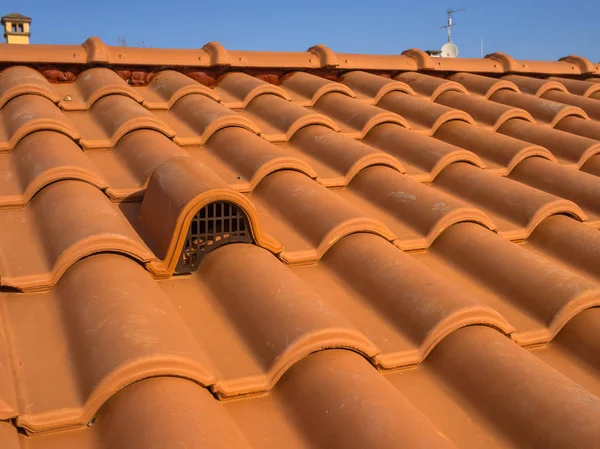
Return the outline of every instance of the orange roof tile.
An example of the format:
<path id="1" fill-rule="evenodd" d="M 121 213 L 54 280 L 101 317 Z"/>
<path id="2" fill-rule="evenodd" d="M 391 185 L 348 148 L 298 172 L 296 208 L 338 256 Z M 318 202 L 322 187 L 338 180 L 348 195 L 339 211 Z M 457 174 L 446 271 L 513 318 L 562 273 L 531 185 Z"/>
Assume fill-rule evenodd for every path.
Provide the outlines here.
<path id="1" fill-rule="evenodd" d="M 195 51 L 112 47 L 92 37 L 80 46 L 0 45 L 0 363 L 0 447 L 113 449 L 157 447 L 290 448 L 328 447 L 433 448 L 598 447 L 600 431 L 600 65 L 573 55 L 556 62 L 520 61 L 499 52 L 480 59 L 436 59 L 417 49 L 391 56 L 340 54 L 320 44 L 300 53 L 230 51 L 214 41 Z"/>

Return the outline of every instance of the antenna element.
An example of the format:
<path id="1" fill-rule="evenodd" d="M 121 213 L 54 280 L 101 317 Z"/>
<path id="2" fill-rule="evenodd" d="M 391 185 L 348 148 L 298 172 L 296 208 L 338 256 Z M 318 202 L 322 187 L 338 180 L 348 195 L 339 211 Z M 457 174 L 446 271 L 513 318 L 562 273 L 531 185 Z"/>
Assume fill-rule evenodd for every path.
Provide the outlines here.
<path id="1" fill-rule="evenodd" d="M 457 25 L 452 22 L 452 16 L 454 13 L 466 10 L 466 8 L 463 8 L 454 10 L 448 8 L 447 13 L 447 24 L 444 26 L 439 27 L 442 29 L 447 29 L 448 37 L 448 43 L 452 43 L 451 34 L 451 27 Z"/>

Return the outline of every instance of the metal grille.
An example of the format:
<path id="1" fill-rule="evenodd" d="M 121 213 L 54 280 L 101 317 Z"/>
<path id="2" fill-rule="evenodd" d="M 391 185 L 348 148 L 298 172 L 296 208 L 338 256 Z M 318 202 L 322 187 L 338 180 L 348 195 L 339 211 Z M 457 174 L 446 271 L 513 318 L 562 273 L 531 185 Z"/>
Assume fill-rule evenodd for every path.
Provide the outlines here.
<path id="1" fill-rule="evenodd" d="M 180 258 L 175 270 L 176 275 L 195 271 L 206 254 L 222 245 L 236 242 L 253 243 L 253 241 L 247 216 L 239 207 L 233 204 L 224 202 L 215 202 L 207 205 L 198 211 L 191 222 Z"/>

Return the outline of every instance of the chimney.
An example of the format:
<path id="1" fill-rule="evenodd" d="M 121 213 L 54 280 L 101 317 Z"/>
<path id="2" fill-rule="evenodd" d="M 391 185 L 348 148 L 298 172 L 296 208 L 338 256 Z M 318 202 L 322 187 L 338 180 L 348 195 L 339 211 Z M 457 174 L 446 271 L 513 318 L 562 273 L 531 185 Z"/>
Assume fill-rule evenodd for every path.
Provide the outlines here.
<path id="1" fill-rule="evenodd" d="M 13 13 L 2 17 L 0 22 L 4 27 L 4 37 L 8 44 L 29 44 L 30 32 L 30 24 L 33 19 L 17 13 Z"/>

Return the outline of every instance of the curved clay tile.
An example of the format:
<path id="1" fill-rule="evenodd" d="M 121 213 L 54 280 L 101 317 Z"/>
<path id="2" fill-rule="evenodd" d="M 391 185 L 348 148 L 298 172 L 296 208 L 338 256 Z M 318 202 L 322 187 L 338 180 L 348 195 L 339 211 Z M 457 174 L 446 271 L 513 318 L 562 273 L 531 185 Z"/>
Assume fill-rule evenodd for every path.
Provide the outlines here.
<path id="1" fill-rule="evenodd" d="M 600 328 L 600 308 L 591 308 L 583 311 L 573 318 L 564 326 L 548 348 L 551 354 L 559 357 L 550 359 L 546 357 L 543 358 L 544 362 L 566 375 L 570 378 L 575 380 L 578 376 L 575 373 L 580 370 L 591 374 L 592 379 L 600 368 L 600 361 L 597 356 L 600 350 L 600 341 L 595 338 L 588 338 L 589 335 L 597 335 Z M 597 387 L 593 388 L 590 384 L 584 386 L 597 396 L 600 392 Z M 573 362 L 573 359 L 578 362 L 582 362 L 580 365 Z M 566 351 L 559 351 L 563 348 L 568 350 Z M 565 352 L 569 355 L 564 358 Z M 585 368 L 581 370 L 582 364 Z M 578 378 L 578 383 L 582 383 Z"/>
<path id="2" fill-rule="evenodd" d="M 501 79 L 469 73 L 455 73 L 447 78 L 458 83 L 459 83 L 467 89 L 469 93 L 482 96 L 488 99 L 494 93 L 500 90 L 508 90 L 516 92 L 519 92 L 519 88 L 513 83 L 505 79 Z"/>
<path id="3" fill-rule="evenodd" d="M 474 124 L 474 120 L 466 112 L 441 105 L 422 97 L 408 95 L 396 92 L 391 92 L 383 97 L 377 104 L 378 107 L 397 113 L 408 121 L 411 130 L 423 132 L 429 135 L 433 134 L 437 129 L 445 123 L 455 120 L 463 121 L 467 123 Z"/>
<path id="4" fill-rule="evenodd" d="M 302 435 L 302 442 L 297 446 L 340 448 L 376 447 L 383 449 L 397 448 L 400 440 L 404 449 L 417 449 L 421 446 L 442 449 L 455 449 L 454 444 L 402 394 L 360 356 L 349 351 L 334 350 L 316 353 L 302 360 L 292 367 L 275 389 L 278 401 L 284 404 L 285 413 L 294 421 L 294 435 Z M 291 447 L 288 441 L 281 445 Z"/>
<path id="5" fill-rule="evenodd" d="M 206 51 L 210 57 L 210 65 L 226 65 L 224 66 L 231 65 L 231 59 L 229 56 L 228 52 L 219 42 L 215 41 L 211 41 L 206 44 L 202 47 L 202 50 Z"/>
<path id="6" fill-rule="evenodd" d="M 175 157 L 187 156 L 187 153 L 174 143 L 166 136 L 156 131 L 147 129 L 139 129 L 126 134 L 117 144 L 111 152 L 88 152 L 89 157 L 93 160 L 95 165 L 100 168 L 108 182 L 109 186 L 106 191 L 107 195 L 112 199 L 117 200 L 131 199 L 135 196 L 140 197 L 147 186 L 150 177 L 155 168 L 168 159 Z"/>
<path id="7" fill-rule="evenodd" d="M 415 95 L 413 89 L 404 83 L 370 73 L 359 71 L 353 71 L 343 75 L 340 79 L 347 86 L 360 95 L 360 100 L 375 104 L 386 94 L 393 91 L 399 91 L 411 95 Z"/>
<path id="8" fill-rule="evenodd" d="M 229 50 L 228 52 L 230 59 L 235 64 L 230 64 L 236 69 L 251 69 L 263 68 L 269 70 L 274 70 L 279 72 L 283 70 L 296 70 L 300 67 L 311 69 L 319 69 L 321 66 L 319 59 L 315 54 L 309 52 L 263 51 L 257 51 Z"/>
<path id="9" fill-rule="evenodd" d="M 328 178 L 326 183 L 323 179 L 317 179 L 327 187 L 336 186 L 346 186 L 359 172 L 368 167 L 378 165 L 388 166 L 400 172 L 405 172 L 404 168 L 398 159 L 389 154 L 377 150 L 363 143 L 319 125 L 311 125 L 297 132 L 290 142 L 294 147 L 315 158 L 335 171 L 338 175 L 339 179 Z"/>
<path id="10" fill-rule="evenodd" d="M 413 70 L 417 70 L 417 63 L 410 57 L 403 55 L 393 54 L 389 55 L 373 54 L 338 53 L 337 53 L 340 63 L 338 68 L 348 70 L 367 70 L 371 71 L 380 70 L 384 71 Z"/>
<path id="11" fill-rule="evenodd" d="M 476 298 L 462 292 L 453 284 L 407 254 L 375 235 L 361 233 L 347 236 L 334 245 L 324 256 L 321 263 L 337 275 L 341 282 L 334 286 L 312 277 L 307 273 L 306 278 L 327 303 L 332 303 L 340 310 L 369 338 L 381 348 L 381 353 L 374 358 L 378 366 L 388 369 L 420 363 L 437 343 L 450 333 L 464 326 L 485 323 L 509 334 L 514 330 L 495 310 L 478 302 Z"/>
<path id="12" fill-rule="evenodd" d="M 110 63 L 110 51 L 108 47 L 99 37 L 95 36 L 91 36 L 80 46 L 86 51 L 86 62 L 91 63 Z"/>
<path id="13" fill-rule="evenodd" d="M 534 122 L 533 117 L 526 111 L 522 109 L 501 104 L 480 97 L 453 92 L 447 92 L 440 95 L 436 100 L 437 103 L 453 108 L 462 110 L 469 114 L 477 123 L 479 126 L 486 127 L 494 131 L 506 121 L 513 118 L 520 118 L 527 121 Z"/>
<path id="14" fill-rule="evenodd" d="M 4 107 L 5 104 L 17 96 L 29 94 L 43 96 L 55 103 L 59 102 L 61 98 L 52 85 L 47 81 L 45 77 L 36 70 L 32 68 L 23 66 L 12 66 L 0 72 L 0 108 Z"/>
<path id="15" fill-rule="evenodd" d="M 142 449 L 159 445 L 169 447 L 173 441 L 173 435 L 177 435 L 177 443 L 183 447 L 194 448 L 209 447 L 215 449 L 253 449 L 223 406 L 205 389 L 188 379 L 166 378 L 148 379 L 129 386 L 116 394 L 103 408 L 94 426 L 85 432 L 93 432 L 108 447 L 116 449 Z"/>
<path id="16" fill-rule="evenodd" d="M 526 122 L 522 120 L 509 120 L 497 129 L 499 134 L 503 134 L 518 139 L 536 144 L 546 148 L 562 163 L 567 164 L 573 164 L 579 167 L 590 157 L 600 152 L 600 143 L 594 140 L 559 130 L 560 124 L 555 129 Z M 571 119 L 581 122 L 587 123 L 589 122 L 578 118 Z"/>
<path id="17" fill-rule="evenodd" d="M 592 82 L 589 80 L 580 80 L 558 77 L 550 77 L 549 80 L 557 81 L 558 82 L 565 86 L 568 91 L 573 94 L 585 97 L 590 97 L 596 94 L 600 93 L 600 83 Z"/>
<path id="18" fill-rule="evenodd" d="M 118 66 L 126 66 L 133 67 L 137 66 L 148 67 L 171 67 L 178 66 L 183 68 L 187 68 L 197 66 L 205 67 L 210 66 L 213 60 L 207 51 L 205 46 L 201 49 L 197 48 L 191 49 L 165 49 L 141 47 L 135 48 L 136 47 L 107 46 L 110 64 Z"/>
<path id="19" fill-rule="evenodd" d="M 428 54 L 422 50 L 416 48 L 412 48 L 402 52 L 402 56 L 407 56 L 415 61 L 417 65 L 417 69 L 420 70 L 435 69 L 435 64 L 433 58 Z"/>
<path id="20" fill-rule="evenodd" d="M 40 190 L 48 184 L 65 179 L 74 179 L 87 182 L 102 190 L 107 187 L 107 183 L 93 163 L 84 155 L 79 146 L 68 137 L 61 133 L 50 131 L 39 131 L 25 137 L 19 142 L 11 153 L 0 157 L 10 158 L 10 165 L 14 171 L 12 175 L 0 178 L 0 207 L 23 206 Z"/>
<path id="21" fill-rule="evenodd" d="M 600 120 L 600 101 L 592 98 L 587 98 L 569 93 L 554 91 L 549 91 L 542 95 L 542 98 L 556 102 L 575 106 L 581 108 L 592 120 Z"/>
<path id="22" fill-rule="evenodd" d="M 460 57 L 456 58 L 436 57 L 435 60 L 435 70 L 442 72 L 463 72 L 467 71 L 481 73 L 501 73 L 502 69 L 495 62 L 482 58 L 466 58 Z"/>
<path id="23" fill-rule="evenodd" d="M 391 241 L 396 238 L 386 226 L 364 214 L 360 209 L 342 199 L 336 194 L 304 175 L 293 171 L 281 171 L 266 177 L 257 187 L 253 193 L 253 199 L 266 230 L 283 244 L 284 248 L 279 257 L 290 265 L 302 265 L 316 262 L 336 241 L 347 235 L 358 232 L 371 232 Z"/>
<path id="24" fill-rule="evenodd" d="M 229 109 L 204 95 L 190 94 L 179 99 L 171 108 L 169 112 L 156 111 L 155 115 L 174 128 L 176 134 L 174 141 L 180 145 L 186 145 L 203 144 L 214 132 L 227 127 L 240 127 L 248 129 L 256 134 L 260 133 L 260 128 L 249 118 L 241 114 L 237 114 Z"/>
<path id="25" fill-rule="evenodd" d="M 214 449 L 252 449 L 224 407 L 213 397 L 209 391 L 189 380 L 173 377 L 161 377 L 146 380 L 133 384 L 116 393 L 104 407 L 94 425 L 84 431 L 92 433 L 108 447 L 116 449 L 142 449 L 160 445 L 167 447 L 172 446 L 174 434 L 180 447 L 195 448 L 207 447 Z M 69 441 L 62 446 L 68 447 Z M 70 436 L 72 432 L 63 432 Z"/>
<path id="26" fill-rule="evenodd" d="M 304 106 L 313 106 L 322 97 L 328 93 L 337 92 L 350 97 L 355 97 L 354 93 L 349 87 L 344 84 L 304 72 L 294 72 L 288 75 L 281 81 L 281 85 L 285 90 L 289 90 L 293 92 L 297 98 L 292 97 L 294 102 Z"/>
<path id="27" fill-rule="evenodd" d="M 576 116 L 567 116 L 561 120 L 556 124 L 555 128 L 559 130 L 596 140 L 600 140 L 600 123 L 595 120 L 585 120 Z"/>
<path id="28" fill-rule="evenodd" d="M 535 230 L 528 241 L 535 249 L 566 265 L 569 270 L 580 273 L 600 283 L 600 275 L 598 271 L 600 248 L 600 236 L 598 230 L 563 215 L 558 215 L 545 219 Z"/>
<path id="29" fill-rule="evenodd" d="M 387 225 L 396 236 L 395 245 L 405 251 L 426 249 L 442 231 L 454 224 L 465 221 L 478 223 L 494 231 L 496 226 L 485 213 L 464 203 L 459 199 L 423 184 L 387 167 L 370 167 L 360 172 L 348 186 L 348 190 L 337 192 L 340 196 L 356 206 L 369 215 Z"/>
<path id="30" fill-rule="evenodd" d="M 511 56 L 501 52 L 494 52 L 496 53 L 489 54 L 485 56 L 485 59 L 490 59 L 497 62 L 501 65 L 504 72 L 512 72 L 516 71 L 517 64 L 515 59 L 511 57 Z"/>
<path id="31" fill-rule="evenodd" d="M 165 123 L 132 99 L 123 95 L 110 95 L 97 100 L 87 113 L 81 112 L 71 112 L 68 116 L 82 133 L 81 144 L 85 149 L 109 149 L 115 146 L 120 139 L 128 133 L 137 129 L 152 129 L 162 133 L 171 138 L 175 135 L 174 131 Z"/>
<path id="32" fill-rule="evenodd" d="M 140 87 L 136 88 L 143 99 L 143 105 L 148 109 L 170 109 L 178 100 L 187 95 L 192 94 L 196 94 L 203 95 L 215 101 L 221 101 L 215 90 L 208 87 L 179 72 L 172 70 L 163 70 L 156 74 L 147 86 Z"/>
<path id="33" fill-rule="evenodd" d="M 583 222 L 587 217 L 576 204 L 571 202 L 512 180 L 497 175 L 465 163 L 456 163 L 443 170 L 434 181 L 433 186 L 444 190 L 476 206 L 489 215 L 498 227 L 499 234 L 510 240 L 521 240 L 526 239 L 539 223 L 549 216 L 557 214 L 568 214 Z"/>
<path id="34" fill-rule="evenodd" d="M 341 126 L 341 131 L 350 137 L 361 139 L 374 127 L 383 123 L 394 123 L 410 129 L 410 126 L 404 118 L 396 114 L 338 93 L 332 93 L 323 97 L 315 104 L 314 109 L 335 118 Z"/>
<path id="35" fill-rule="evenodd" d="M 226 246 L 208 255 L 201 264 L 198 275 L 214 295 L 216 301 L 225 312 L 231 324 L 241 336 L 246 346 L 258 363 L 261 372 L 253 376 L 242 376 L 238 360 L 229 359 L 229 364 L 214 363 L 220 375 L 212 389 L 221 397 L 228 397 L 268 391 L 290 366 L 313 352 L 328 348 L 348 348 L 372 358 L 379 353 L 379 349 L 337 311 L 326 303 L 272 254 L 254 245 L 237 244 Z M 235 272 L 230 271 L 235 266 Z"/>
<path id="36" fill-rule="evenodd" d="M 53 86 L 60 96 L 59 106 L 64 110 L 87 110 L 98 100 L 103 97 L 114 94 L 127 96 L 139 103 L 142 103 L 143 97 L 123 80 L 119 75 L 109 68 L 91 68 L 78 75 L 74 82 L 68 83 L 57 84 Z"/>
<path id="37" fill-rule="evenodd" d="M 592 174 L 596 176 L 600 176 L 600 155 L 595 154 L 591 157 L 581 166 L 581 170 L 587 173 L 588 173 Z"/>
<path id="38" fill-rule="evenodd" d="M 254 99 L 245 109 L 255 121 L 261 125 L 261 135 L 266 139 L 270 141 L 288 141 L 300 129 L 306 126 L 316 124 L 328 127 L 336 131 L 340 131 L 340 127 L 330 118 L 325 115 L 315 112 L 271 94 L 265 94 Z"/>
<path id="39" fill-rule="evenodd" d="M 424 182 L 429 182 L 442 170 L 449 165 L 458 161 L 464 161 L 483 168 L 484 164 L 474 153 L 421 134 L 410 131 L 394 124 L 382 124 L 372 129 L 363 140 L 364 143 L 386 152 L 398 158 L 406 169 L 406 173 L 417 180 Z M 459 121 L 449 123 L 460 123 Z"/>
<path id="40" fill-rule="evenodd" d="M 395 80 L 400 81 L 409 86 L 418 94 L 428 97 L 433 101 L 441 94 L 448 91 L 454 91 L 466 94 L 468 93 L 464 87 L 458 83 L 441 78 L 423 74 L 416 72 L 405 72 L 394 77 Z"/>
<path id="41" fill-rule="evenodd" d="M 593 447 L 597 441 L 600 410 L 598 398 L 539 359 L 533 354 L 523 349 L 495 330 L 481 326 L 473 326 L 458 331 L 448 336 L 430 356 L 428 360 L 433 368 L 437 379 L 443 379 L 443 387 L 448 388 L 463 401 L 467 402 L 482 418 L 495 423 L 494 431 L 502 434 L 509 445 L 517 447 L 542 447 L 550 449 L 560 449 L 566 447 Z"/>
<path id="42" fill-rule="evenodd" d="M 596 227 L 599 223 L 600 213 L 600 178 L 587 173 L 557 164 L 537 157 L 533 157 L 523 161 L 512 171 L 509 177 L 523 183 L 574 202 L 590 217 L 586 224 Z"/>
<path id="43" fill-rule="evenodd" d="M 567 92 L 566 87 L 559 82 L 550 80 L 530 77 L 519 75 L 508 75 L 501 78 L 515 84 L 519 89 L 523 93 L 535 96 L 540 97 L 545 93 L 552 91 Z"/>
<path id="44" fill-rule="evenodd" d="M 200 348 L 178 312 L 144 268 L 129 258 L 113 254 L 100 254 L 80 260 L 68 270 L 55 287 L 43 300 L 51 302 L 56 314 L 65 320 L 65 324 L 52 323 L 45 319 L 16 331 L 22 336 L 15 347 L 16 352 L 24 362 L 17 369 L 22 388 L 31 402 L 18 417 L 18 425 L 33 431 L 45 431 L 66 427 L 85 426 L 117 391 L 143 379 L 159 376 L 175 376 L 191 379 L 201 385 L 208 386 L 215 382 L 212 366 Z M 43 342 L 36 349 L 26 343 L 35 339 L 58 339 L 62 327 L 65 351 L 53 352 L 52 360 L 73 367 L 71 376 L 60 377 L 60 363 L 47 365 L 48 358 L 40 355 L 46 348 Z M 53 391 L 40 390 L 36 383 L 43 383 L 53 381 Z M 15 320 L 23 309 L 12 308 L 10 314 Z M 122 338 L 124 333 L 132 338 Z M 26 326 L 27 321 L 19 319 Z"/>
<path id="45" fill-rule="evenodd" d="M 522 109 L 528 112 L 534 117 L 536 121 L 553 127 L 559 122 L 566 117 L 576 117 L 586 119 L 588 118 L 585 112 L 578 107 L 565 105 L 564 104 L 510 91 L 504 90 L 494 93 L 490 98 L 491 101 Z"/>
<path id="46" fill-rule="evenodd" d="M 579 71 L 581 75 L 585 74 L 597 72 L 600 67 L 596 65 L 589 60 L 583 57 L 575 55 L 569 55 L 565 57 L 559 58 L 559 61 L 564 62 L 570 63 L 571 65 L 575 65 Z"/>
<path id="47" fill-rule="evenodd" d="M 244 196 L 234 191 L 208 167 L 188 157 L 174 157 L 160 164 L 152 173 L 140 210 L 140 222 L 144 232 L 144 239 L 160 260 L 152 262 L 148 267 L 155 276 L 165 277 L 171 275 L 178 261 L 191 220 L 200 208 L 212 202 L 221 201 L 229 202 L 241 208 L 247 216 L 254 241 L 259 245 L 277 253 L 281 250 L 279 244 L 263 233 L 252 203 Z"/>
<path id="48" fill-rule="evenodd" d="M 1 251 L 5 257 L 0 264 L 0 284 L 26 291 L 45 289 L 57 282 L 65 271 L 78 260 L 91 254 L 102 252 L 122 252 L 142 262 L 153 260 L 154 256 L 131 227 L 125 217 L 113 203 L 100 191 L 90 184 L 78 181 L 66 180 L 51 184 L 40 191 L 28 204 L 24 209 L 15 211 L 10 210 L 0 211 L 0 227 L 6 231 L 19 228 L 20 232 L 5 232 L 0 240 Z"/>
<path id="49" fill-rule="evenodd" d="M 469 223 L 460 223 L 450 228 L 438 237 L 431 249 L 443 266 L 435 263 L 430 268 L 449 278 L 450 282 L 459 282 L 463 291 L 473 294 L 482 302 L 498 310 L 516 330 L 510 337 L 522 346 L 540 345 L 549 342 L 571 318 L 586 309 L 600 305 L 600 284 L 568 270 L 564 266 L 513 243 L 479 226 Z"/>
<path id="50" fill-rule="evenodd" d="M 565 74 L 574 75 L 581 73 L 580 65 L 580 61 L 575 62 L 570 60 L 566 60 L 562 59 L 558 61 L 520 60 L 516 60 L 510 56 L 497 51 L 496 53 L 486 56 L 486 58 L 490 58 L 497 61 L 502 64 L 505 73 L 539 74 L 544 76 Z"/>
<path id="51" fill-rule="evenodd" d="M 19 405 L 17 396 L 15 375 L 11 359 L 13 351 L 8 338 L 8 319 L 6 310 L 4 306 L 0 316 L 0 403 L 0 419 L 7 421 L 18 416 Z M 0 298 L 4 303 L 6 293 L 0 294 Z M 6 444 L 6 439 L 0 430 L 4 443 Z"/>
<path id="52" fill-rule="evenodd" d="M 318 44 L 308 48 L 307 52 L 318 56 L 321 67 L 326 67 L 335 66 L 339 65 L 336 54 L 328 47 L 323 44 Z"/>
<path id="53" fill-rule="evenodd" d="M 454 121 L 443 124 L 432 136 L 445 142 L 470 151 L 482 158 L 487 168 L 502 175 L 509 173 L 521 161 L 532 156 L 538 156 L 552 161 L 556 161 L 552 153 L 542 146 L 535 145 L 500 134 L 496 132 L 459 121 Z M 506 121 L 506 124 L 515 122 L 522 123 L 529 123 L 522 120 Z M 534 125 L 537 129 L 542 127 Z"/>
<path id="54" fill-rule="evenodd" d="M 282 170 L 294 170 L 303 173 L 312 178 L 316 178 L 317 174 L 310 164 L 290 154 L 279 146 L 272 144 L 261 138 L 243 129 L 235 127 L 229 127 L 216 132 L 207 142 L 202 150 L 210 153 L 222 163 L 227 165 L 237 174 L 237 178 L 246 184 L 241 190 L 252 191 L 261 180 L 272 173 Z M 310 126 L 302 129 L 309 129 Z"/>
<path id="55" fill-rule="evenodd" d="M 182 447 L 197 448 L 207 447 L 217 449 L 234 448 L 247 449 L 265 447 L 265 442 L 274 447 L 341 447 L 348 448 L 371 447 L 389 449 L 396 448 L 399 440 L 405 449 L 421 449 L 422 445 L 443 449 L 456 449 L 451 440 L 383 376 L 358 354 L 345 350 L 328 350 L 315 353 L 296 363 L 277 384 L 271 393 L 260 398 L 220 403 L 203 388 L 186 379 L 172 378 L 155 378 L 136 383 L 118 392 L 103 408 L 91 427 L 74 432 L 60 432 L 47 436 L 39 435 L 42 445 L 47 442 L 59 447 L 81 446 L 91 441 L 100 443 L 89 447 L 108 447 L 116 449 L 143 449 L 159 445 L 171 447 L 174 433 Z M 348 400 L 348 391 L 352 392 L 352 400 Z"/>
<path id="56" fill-rule="evenodd" d="M 286 100 L 291 100 L 291 97 L 281 88 L 272 84 L 264 82 L 257 78 L 241 72 L 228 72 L 220 78 L 215 90 L 221 101 L 227 107 L 233 109 L 239 109 L 244 108 L 255 98 L 263 94 L 271 94 L 276 95 Z"/>
<path id="57" fill-rule="evenodd" d="M 4 125 L 0 130 L 0 152 L 12 150 L 19 141 L 26 136 L 37 131 L 45 130 L 56 131 L 66 135 L 74 140 L 78 140 L 80 136 L 77 130 L 63 112 L 47 98 L 37 95 L 21 95 L 8 102 L 0 111 L 0 118 Z"/>

